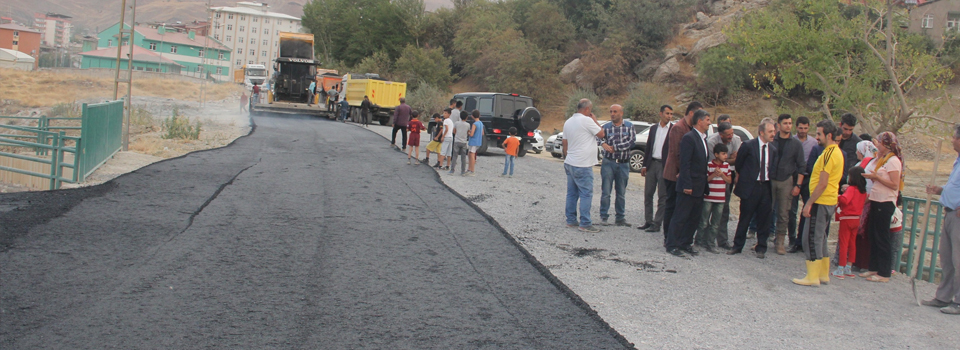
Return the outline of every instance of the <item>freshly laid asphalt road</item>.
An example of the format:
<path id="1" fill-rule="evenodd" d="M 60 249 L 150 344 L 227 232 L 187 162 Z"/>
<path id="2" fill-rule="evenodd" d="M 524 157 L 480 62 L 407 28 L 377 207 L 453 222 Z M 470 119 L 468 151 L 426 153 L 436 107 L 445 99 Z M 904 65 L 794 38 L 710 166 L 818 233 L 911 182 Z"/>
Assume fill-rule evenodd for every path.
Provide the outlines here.
<path id="1" fill-rule="evenodd" d="M 369 348 L 433 348 L 596 349 L 623 348 L 631 346 L 471 204 L 449 190 L 426 165 L 410 166 L 380 137 L 356 127 L 324 120 L 269 116 L 256 118 L 256 131 L 225 148 L 195 153 L 149 166 L 99 186 L 74 190 L 0 195 L 0 349 L 67 348 L 285 348 L 338 349 Z"/>

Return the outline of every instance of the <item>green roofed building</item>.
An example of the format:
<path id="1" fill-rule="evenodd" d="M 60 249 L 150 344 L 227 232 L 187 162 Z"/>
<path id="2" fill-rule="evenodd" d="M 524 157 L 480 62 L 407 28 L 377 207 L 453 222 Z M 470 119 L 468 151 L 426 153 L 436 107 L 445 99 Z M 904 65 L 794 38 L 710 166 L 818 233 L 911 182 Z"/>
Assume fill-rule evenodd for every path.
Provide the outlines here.
<path id="1" fill-rule="evenodd" d="M 163 27 L 153 28 L 141 26 L 136 26 L 133 33 L 134 55 L 134 69 L 139 70 L 138 56 L 137 52 L 148 52 L 157 55 L 154 66 L 144 65 L 143 70 L 149 67 L 167 73 L 172 73 L 198 77 L 203 77 L 225 82 L 232 81 L 230 74 L 230 67 L 231 49 L 212 37 L 198 35 L 192 31 L 184 33 Z M 81 53 L 85 57 L 82 64 L 81 68 L 94 68 L 104 62 L 91 58 L 101 56 L 96 53 L 112 47 L 114 62 L 110 67 L 114 67 L 116 58 L 116 48 L 119 43 L 119 22 L 98 34 L 97 50 Z M 126 45 L 130 42 L 130 38 L 125 33 L 122 45 Z M 175 65 L 165 64 L 167 60 L 172 61 Z M 129 29 L 129 25 L 124 24 L 125 28 Z M 91 57 L 88 64 L 87 56 Z M 126 66 L 121 63 L 121 69 Z M 145 51 L 137 50 L 138 47 Z M 124 49 L 125 55 L 128 49 Z"/>

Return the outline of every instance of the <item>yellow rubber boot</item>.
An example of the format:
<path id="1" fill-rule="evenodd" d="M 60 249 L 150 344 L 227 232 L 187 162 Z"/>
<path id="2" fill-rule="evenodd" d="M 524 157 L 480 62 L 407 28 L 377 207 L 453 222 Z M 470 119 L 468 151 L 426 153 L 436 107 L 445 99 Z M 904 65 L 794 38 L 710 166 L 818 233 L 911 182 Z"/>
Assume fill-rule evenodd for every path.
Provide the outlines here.
<path id="1" fill-rule="evenodd" d="M 829 273 L 830 265 L 830 257 L 825 257 L 818 261 L 820 264 L 819 274 L 819 278 L 820 284 L 828 285 L 830 281 Z"/>
<path id="2" fill-rule="evenodd" d="M 802 279 L 792 279 L 793 283 L 800 285 L 820 287 L 819 271 L 821 266 L 821 261 L 813 261 L 805 260 L 807 271 L 806 277 Z"/>

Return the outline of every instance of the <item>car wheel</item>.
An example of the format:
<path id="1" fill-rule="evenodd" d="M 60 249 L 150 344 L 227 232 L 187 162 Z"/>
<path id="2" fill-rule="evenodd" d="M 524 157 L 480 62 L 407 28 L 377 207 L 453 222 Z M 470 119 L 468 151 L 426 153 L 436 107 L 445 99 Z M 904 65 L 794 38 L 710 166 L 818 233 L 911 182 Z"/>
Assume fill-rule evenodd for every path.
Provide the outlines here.
<path id="1" fill-rule="evenodd" d="M 633 150 L 630 154 L 629 162 L 630 168 L 632 172 L 640 172 L 642 167 L 643 167 L 644 157 L 645 156 L 643 152 L 638 150 Z"/>
<path id="2" fill-rule="evenodd" d="M 560 153 L 551 153 L 552 156 L 556 158 L 561 158 L 562 156 L 562 154 Z"/>
<path id="3" fill-rule="evenodd" d="M 541 154 L 542 152 L 541 150 L 537 149 L 533 151 L 536 153 L 534 154 Z"/>

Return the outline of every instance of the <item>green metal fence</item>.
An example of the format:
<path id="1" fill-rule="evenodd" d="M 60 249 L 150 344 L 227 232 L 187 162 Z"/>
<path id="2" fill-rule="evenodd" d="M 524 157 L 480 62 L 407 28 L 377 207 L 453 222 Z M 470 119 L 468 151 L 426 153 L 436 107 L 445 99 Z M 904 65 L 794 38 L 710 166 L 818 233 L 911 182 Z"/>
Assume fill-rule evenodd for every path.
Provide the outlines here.
<path id="1" fill-rule="evenodd" d="M 0 151 L 0 156 L 4 156 L 49 165 L 50 169 L 49 174 L 3 166 L 0 166 L 1 170 L 49 179 L 50 183 L 49 189 L 60 189 L 62 182 L 80 183 L 122 148 L 123 100 L 94 104 L 83 104 L 81 118 L 15 117 L 0 116 L 0 119 L 17 120 L 29 120 L 37 126 L 28 126 L 0 125 L 0 146 L 31 149 L 35 152 L 34 156 L 10 152 Z M 49 122 L 58 120 L 79 120 L 82 126 L 51 126 Z M 64 163 L 64 153 L 74 153 L 73 163 Z M 65 135 L 67 130 L 80 130 L 80 137 Z M 68 178 L 63 177 L 63 168 L 73 169 L 73 175 Z"/>
<path id="2" fill-rule="evenodd" d="M 896 250 L 895 264 L 894 269 L 903 273 L 912 273 L 916 267 L 912 265 L 916 257 L 917 249 L 919 244 L 919 259 L 920 269 L 914 277 L 919 280 L 924 280 L 935 284 L 937 275 L 942 273 L 941 268 L 937 267 L 939 241 L 944 217 L 944 211 L 942 205 L 937 201 L 932 202 L 930 212 L 931 216 L 926 227 L 922 227 L 926 202 L 923 198 L 903 197 L 902 202 L 903 222 L 904 226 L 898 239 L 900 248 Z M 903 248 L 907 250 L 906 262 L 902 258 Z M 930 261 L 926 262 L 928 256 Z"/>
<path id="3" fill-rule="evenodd" d="M 83 146 L 79 155 L 81 159 L 80 166 L 80 182 L 88 176 L 117 152 L 121 150 L 122 144 L 123 100 L 94 104 L 82 104 L 81 140 L 83 140 Z"/>

